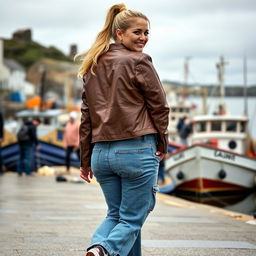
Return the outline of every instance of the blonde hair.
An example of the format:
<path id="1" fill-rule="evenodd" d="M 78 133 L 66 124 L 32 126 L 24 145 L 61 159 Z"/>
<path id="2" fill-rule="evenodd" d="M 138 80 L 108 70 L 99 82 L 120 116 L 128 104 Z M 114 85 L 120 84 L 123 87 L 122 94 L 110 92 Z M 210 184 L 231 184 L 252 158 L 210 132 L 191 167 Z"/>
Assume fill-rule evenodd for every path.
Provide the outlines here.
<path id="1" fill-rule="evenodd" d="M 148 18 L 143 14 L 137 11 L 131 10 L 126 9 L 126 5 L 122 4 L 117 4 L 112 6 L 109 10 L 106 17 L 105 24 L 102 30 L 98 34 L 95 41 L 89 50 L 81 54 L 76 55 L 74 59 L 80 58 L 82 59 L 82 63 L 80 67 L 78 72 L 78 76 L 82 78 L 86 73 L 90 72 L 95 75 L 94 68 L 97 64 L 98 58 L 103 54 L 108 51 L 111 38 L 112 39 L 117 40 L 116 34 L 116 30 L 119 29 L 124 33 L 130 26 L 130 19 L 138 17 L 146 20 L 149 22 Z"/>

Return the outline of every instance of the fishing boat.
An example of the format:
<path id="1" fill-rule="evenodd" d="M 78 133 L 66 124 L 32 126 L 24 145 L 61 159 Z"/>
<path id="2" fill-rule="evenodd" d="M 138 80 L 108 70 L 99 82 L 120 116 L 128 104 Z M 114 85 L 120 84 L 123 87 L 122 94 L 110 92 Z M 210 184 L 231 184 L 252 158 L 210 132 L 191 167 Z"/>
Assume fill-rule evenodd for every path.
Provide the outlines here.
<path id="1" fill-rule="evenodd" d="M 16 134 L 19 128 L 24 121 L 25 120 L 32 120 L 33 118 L 37 118 L 41 120 L 41 124 L 37 127 L 37 132 L 39 140 L 40 150 L 36 152 L 34 165 L 36 169 L 42 166 L 65 166 L 65 149 L 63 146 L 63 133 L 65 124 L 68 119 L 68 115 L 67 111 L 60 109 L 49 109 L 45 111 L 33 110 L 24 110 L 17 113 L 16 116 L 17 122 L 13 125 L 7 125 L 5 128 L 5 143 L 2 148 L 2 152 L 3 162 L 7 170 L 12 171 L 16 171 L 19 155 L 19 148 L 16 137 Z M 79 162 L 75 153 L 71 155 L 71 166 L 79 167 Z"/>
<path id="2" fill-rule="evenodd" d="M 192 200 L 206 203 L 215 204 L 232 203 L 240 200 L 254 189 L 256 185 L 256 158 L 249 157 L 246 151 L 248 140 L 246 130 L 248 119 L 243 116 L 226 116 L 198 116 L 193 119 L 194 125 L 193 124 L 192 146 L 174 152 L 166 161 L 166 169 L 170 174 L 171 178 L 175 185 L 175 194 L 182 197 Z"/>
<path id="3" fill-rule="evenodd" d="M 226 112 L 224 104 L 222 100 L 218 112 L 213 115 L 199 115 L 192 118 L 193 128 L 193 132 L 191 138 L 191 146 L 172 152 L 166 162 L 166 169 L 175 185 L 175 194 L 182 197 L 195 201 L 221 206 L 239 201 L 248 195 L 256 186 L 256 157 L 249 153 L 249 145 L 250 141 L 248 133 L 248 117 L 245 115 L 231 115 L 224 113 Z M 221 68 L 224 64 L 223 58 L 220 63 Z M 221 74 L 225 73 L 222 70 Z"/>

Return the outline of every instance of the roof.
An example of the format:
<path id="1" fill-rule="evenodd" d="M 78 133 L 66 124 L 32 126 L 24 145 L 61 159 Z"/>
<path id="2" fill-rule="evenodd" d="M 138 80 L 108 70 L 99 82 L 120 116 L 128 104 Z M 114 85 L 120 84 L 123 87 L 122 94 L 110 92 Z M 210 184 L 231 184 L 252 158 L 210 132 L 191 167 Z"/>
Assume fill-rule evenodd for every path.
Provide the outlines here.
<path id="1" fill-rule="evenodd" d="M 195 116 L 193 119 L 193 121 L 199 122 L 202 121 L 247 121 L 248 119 L 248 117 L 247 116 L 239 115 L 198 115 L 200 116 Z"/>
<path id="2" fill-rule="evenodd" d="M 7 66 L 10 70 L 11 72 L 19 70 L 18 71 L 26 72 L 25 71 L 25 70 L 23 66 L 16 61 L 12 59 L 4 59 L 4 63 L 6 67 Z"/>
<path id="3" fill-rule="evenodd" d="M 39 111 L 29 110 L 25 110 L 21 111 L 16 114 L 16 117 L 26 117 L 26 118 L 30 117 L 34 118 L 39 117 L 53 117 L 58 116 L 63 113 L 65 113 L 65 111 L 61 109 L 50 109 L 46 111 Z"/>
<path id="4" fill-rule="evenodd" d="M 49 71 L 62 72 L 68 72 L 76 74 L 79 67 L 79 65 L 72 62 L 55 60 L 47 58 L 43 58 L 39 60 L 30 67 L 29 70 L 31 70 L 36 67 L 41 66 L 49 72 Z"/>

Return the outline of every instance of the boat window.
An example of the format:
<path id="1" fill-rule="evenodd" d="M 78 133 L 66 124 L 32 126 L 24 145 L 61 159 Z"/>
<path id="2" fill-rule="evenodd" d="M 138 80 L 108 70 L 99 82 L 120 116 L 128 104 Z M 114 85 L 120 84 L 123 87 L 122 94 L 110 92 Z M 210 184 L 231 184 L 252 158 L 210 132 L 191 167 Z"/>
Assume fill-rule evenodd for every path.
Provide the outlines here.
<path id="1" fill-rule="evenodd" d="M 181 113 L 185 111 L 184 110 L 183 108 L 179 108 L 179 112 Z"/>
<path id="2" fill-rule="evenodd" d="M 234 133 L 237 129 L 237 122 L 233 121 L 227 121 L 226 124 L 226 130 L 232 132 L 233 131 Z"/>
<path id="3" fill-rule="evenodd" d="M 200 122 L 196 123 L 194 127 L 195 127 L 195 131 L 198 132 L 202 132 L 206 131 L 206 123 L 204 122 Z"/>
<path id="4" fill-rule="evenodd" d="M 219 121 L 214 121 L 212 122 L 211 123 L 211 130 L 214 131 L 221 131 L 221 122 Z"/>
<path id="5" fill-rule="evenodd" d="M 173 117 L 172 115 L 171 120 L 175 120 L 176 119 L 174 115 Z"/>
<path id="6" fill-rule="evenodd" d="M 176 112 L 176 108 L 174 107 L 172 107 L 171 110 L 172 112 Z"/>
<path id="7" fill-rule="evenodd" d="M 189 113 L 189 108 L 187 108 L 186 107 L 185 112 Z"/>
<path id="8" fill-rule="evenodd" d="M 49 118 L 44 118 L 44 122 L 43 123 L 47 125 L 50 125 L 51 123 L 51 119 Z"/>
<path id="9" fill-rule="evenodd" d="M 245 122 L 241 122 L 240 125 L 240 132 L 245 132 L 246 128 L 246 123 Z"/>

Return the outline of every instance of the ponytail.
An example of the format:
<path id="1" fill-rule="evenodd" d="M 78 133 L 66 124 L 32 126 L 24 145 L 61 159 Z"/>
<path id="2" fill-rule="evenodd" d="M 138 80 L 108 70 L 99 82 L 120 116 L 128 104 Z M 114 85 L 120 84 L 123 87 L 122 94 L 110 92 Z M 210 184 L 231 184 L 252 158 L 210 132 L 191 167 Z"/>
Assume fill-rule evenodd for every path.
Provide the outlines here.
<path id="1" fill-rule="evenodd" d="M 126 8 L 124 4 L 116 4 L 118 5 L 113 5 L 109 10 L 107 14 L 105 24 L 103 28 L 98 34 L 95 41 L 89 50 L 81 54 L 75 56 L 75 60 L 79 57 L 83 57 L 82 64 L 78 72 L 78 76 L 82 78 L 83 76 L 89 72 L 93 74 L 95 74 L 93 70 L 94 68 L 97 64 L 98 58 L 109 49 L 109 46 L 111 37 L 113 37 L 112 32 L 112 26 L 116 15 L 124 10 L 126 10 Z"/>

